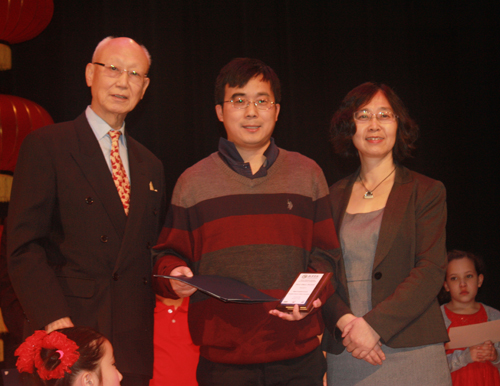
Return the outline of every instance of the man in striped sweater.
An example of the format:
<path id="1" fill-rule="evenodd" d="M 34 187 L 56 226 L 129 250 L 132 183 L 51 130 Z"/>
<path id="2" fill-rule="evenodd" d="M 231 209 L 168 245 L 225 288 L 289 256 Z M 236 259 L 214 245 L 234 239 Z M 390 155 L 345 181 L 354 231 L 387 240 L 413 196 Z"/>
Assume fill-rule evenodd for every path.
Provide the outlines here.
<path id="1" fill-rule="evenodd" d="M 181 175 L 175 187 L 168 217 L 155 250 L 156 260 L 154 273 L 166 275 L 218 275 L 237 279 L 276 298 L 282 298 L 300 272 L 332 272 L 339 263 L 339 246 L 327 198 L 328 188 L 322 171 L 314 161 L 297 153 L 278 148 L 271 137 L 280 111 L 280 83 L 274 71 L 257 59 L 239 58 L 232 61 L 221 70 L 216 82 L 216 114 L 226 129 L 227 139 L 220 138 L 219 150 L 188 169 Z M 196 375 L 200 385 L 321 385 L 326 365 L 317 338 L 323 331 L 320 305 L 335 291 L 331 282 L 315 303 L 316 308 L 309 314 L 299 313 L 298 306 L 291 315 L 275 311 L 276 303 L 248 304 L 224 303 L 176 280 L 155 279 L 154 290 L 162 296 L 173 298 L 191 296 L 189 311 L 189 326 L 194 343 L 200 346 L 200 361 Z"/>

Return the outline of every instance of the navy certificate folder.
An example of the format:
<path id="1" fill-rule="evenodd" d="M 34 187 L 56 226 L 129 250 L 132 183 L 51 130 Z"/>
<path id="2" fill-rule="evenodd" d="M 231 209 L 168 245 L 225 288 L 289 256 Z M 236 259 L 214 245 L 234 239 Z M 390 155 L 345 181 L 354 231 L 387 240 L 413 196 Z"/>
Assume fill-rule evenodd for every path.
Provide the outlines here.
<path id="1" fill-rule="evenodd" d="M 249 303 L 258 303 L 271 302 L 279 300 L 272 297 L 246 284 L 235 279 L 214 275 L 196 275 L 192 277 L 160 275 L 154 275 L 155 277 L 178 280 L 197 288 L 199 290 L 224 302 Z"/>

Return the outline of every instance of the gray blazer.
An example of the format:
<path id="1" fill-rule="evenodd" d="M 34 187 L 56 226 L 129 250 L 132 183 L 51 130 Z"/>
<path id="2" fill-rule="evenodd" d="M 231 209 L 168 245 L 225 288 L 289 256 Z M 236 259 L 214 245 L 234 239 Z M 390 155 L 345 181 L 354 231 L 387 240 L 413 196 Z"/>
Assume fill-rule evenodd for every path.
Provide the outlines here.
<path id="1" fill-rule="evenodd" d="M 385 208 L 375 255 L 372 273 L 372 310 L 362 316 L 380 336 L 383 343 L 392 348 L 412 347 L 448 341 L 448 337 L 437 299 L 437 295 L 443 284 L 447 267 L 445 238 L 446 212 L 446 192 L 442 183 L 398 166 L 396 172 L 395 181 Z M 334 221 L 338 235 L 358 172 L 330 186 L 330 197 Z M 348 307 L 349 301 L 348 296 L 333 297 L 326 305 L 324 312 L 325 324 L 330 332 L 335 333 L 335 324 L 341 316 L 350 311 Z M 325 348 L 330 352 L 338 353 L 344 350 L 340 339 L 326 336 Z"/>

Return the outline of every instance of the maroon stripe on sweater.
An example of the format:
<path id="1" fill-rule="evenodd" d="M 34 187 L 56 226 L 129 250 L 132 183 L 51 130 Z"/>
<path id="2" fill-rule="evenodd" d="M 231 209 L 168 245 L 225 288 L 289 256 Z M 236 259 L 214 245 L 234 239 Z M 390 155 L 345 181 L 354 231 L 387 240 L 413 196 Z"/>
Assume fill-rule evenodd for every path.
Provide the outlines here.
<path id="1" fill-rule="evenodd" d="M 307 250 L 311 250 L 311 246 L 313 226 L 312 221 L 297 216 L 283 215 L 248 215 L 244 216 L 236 216 L 219 219 L 205 224 L 193 232 L 193 236 L 196 248 L 194 252 L 196 256 L 226 248 L 243 245 L 275 244 L 278 239 L 280 245 L 293 246 Z"/>
<path id="2" fill-rule="evenodd" d="M 169 250 L 175 241 L 176 252 L 182 256 L 189 258 L 192 256 L 192 252 L 191 247 L 193 241 L 192 236 L 190 232 L 185 230 L 164 227 L 162 230 L 158 242 L 160 243 L 153 247 L 154 250 L 162 251 L 163 250 Z"/>
<path id="3" fill-rule="evenodd" d="M 166 227 L 186 230 L 190 229 L 194 230 L 210 222 L 230 216 L 247 215 L 268 215 L 277 214 L 298 216 L 313 221 L 320 221 L 330 217 L 329 204 L 326 196 L 314 203 L 311 198 L 300 195 L 282 193 L 284 194 L 267 194 L 233 195 L 220 197 L 203 201 L 192 207 L 187 208 L 171 205 L 165 224 Z M 174 219 L 179 222 L 173 224 Z M 317 211 L 312 207 L 317 206 Z M 312 213 L 317 218 L 312 218 Z M 184 219 L 189 219 L 189 223 Z M 185 211 L 187 211 L 187 217 Z"/>

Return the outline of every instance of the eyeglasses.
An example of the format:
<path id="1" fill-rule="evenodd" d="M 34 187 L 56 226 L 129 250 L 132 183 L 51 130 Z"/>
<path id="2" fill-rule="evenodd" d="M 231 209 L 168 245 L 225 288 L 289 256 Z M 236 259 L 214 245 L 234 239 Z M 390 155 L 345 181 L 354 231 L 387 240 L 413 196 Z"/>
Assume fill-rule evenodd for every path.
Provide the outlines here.
<path id="1" fill-rule="evenodd" d="M 223 102 L 226 103 L 231 103 L 234 109 L 246 109 L 251 103 L 255 105 L 257 109 L 262 110 L 268 110 L 274 106 L 276 102 L 272 102 L 266 99 L 260 99 L 256 101 L 252 101 L 248 99 L 244 98 L 237 98 L 232 100 L 226 101 Z"/>
<path id="2" fill-rule="evenodd" d="M 374 116 L 375 116 L 378 121 L 383 123 L 386 122 L 392 122 L 394 121 L 399 117 L 390 111 L 380 111 L 376 113 L 373 113 L 367 110 L 358 110 L 360 111 L 356 111 L 353 115 L 355 120 L 362 122 L 367 122 L 371 121 Z"/>
<path id="3" fill-rule="evenodd" d="M 130 70 L 122 69 L 113 65 L 108 65 L 97 62 L 92 63 L 98 65 L 104 67 L 104 75 L 111 78 L 119 78 L 123 72 L 127 72 L 129 80 L 134 83 L 138 84 L 142 84 L 144 78 L 149 76 L 146 74 L 142 74 L 134 70 Z"/>

